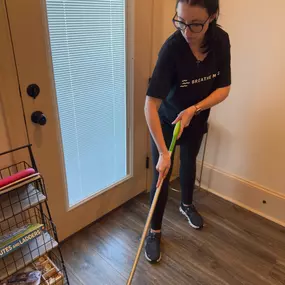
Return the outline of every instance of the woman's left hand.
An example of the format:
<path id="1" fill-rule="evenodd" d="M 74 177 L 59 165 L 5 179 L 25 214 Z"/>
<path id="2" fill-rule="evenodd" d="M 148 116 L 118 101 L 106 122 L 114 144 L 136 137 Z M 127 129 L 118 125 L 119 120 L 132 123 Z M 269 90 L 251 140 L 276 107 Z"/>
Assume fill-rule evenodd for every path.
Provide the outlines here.
<path id="1" fill-rule="evenodd" d="M 181 127 L 180 132 L 178 136 L 178 140 L 180 138 L 183 132 L 184 128 L 188 127 L 191 121 L 195 114 L 196 108 L 193 106 L 191 106 L 180 113 L 172 124 L 175 124 L 181 121 Z"/>

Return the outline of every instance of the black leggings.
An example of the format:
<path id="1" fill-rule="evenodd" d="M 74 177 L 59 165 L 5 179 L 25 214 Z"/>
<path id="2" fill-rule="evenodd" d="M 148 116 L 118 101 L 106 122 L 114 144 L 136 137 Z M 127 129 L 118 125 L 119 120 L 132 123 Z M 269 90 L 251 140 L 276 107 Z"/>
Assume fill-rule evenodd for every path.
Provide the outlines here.
<path id="1" fill-rule="evenodd" d="M 176 142 L 180 145 L 180 172 L 181 194 L 182 203 L 187 205 L 192 204 L 196 175 L 196 159 L 202 142 L 204 131 L 204 126 L 192 131 L 192 128 L 187 131 L 187 136 L 182 135 L 181 139 Z M 165 180 L 164 181 L 154 214 L 151 223 L 151 228 L 154 230 L 160 230 L 161 228 L 163 216 L 168 197 L 168 188 L 173 166 L 174 151 L 172 155 L 172 161 L 170 170 Z M 156 190 L 156 185 L 159 174 L 156 168 L 157 163 L 159 158 L 159 154 L 155 143 L 151 137 L 151 144 L 153 168 L 154 169 L 153 180 L 150 193 L 150 204 L 152 203 Z M 170 125 L 162 123 L 162 128 L 165 141 L 168 149 L 170 146 L 174 129 Z"/>

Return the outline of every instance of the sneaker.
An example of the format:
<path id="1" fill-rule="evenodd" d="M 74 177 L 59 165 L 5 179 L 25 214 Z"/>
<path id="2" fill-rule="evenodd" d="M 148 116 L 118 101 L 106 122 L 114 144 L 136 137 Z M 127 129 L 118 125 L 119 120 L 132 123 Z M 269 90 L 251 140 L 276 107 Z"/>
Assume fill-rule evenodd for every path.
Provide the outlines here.
<path id="1" fill-rule="evenodd" d="M 193 228 L 198 229 L 202 228 L 204 223 L 203 224 L 203 219 L 196 209 L 194 205 L 193 204 L 189 206 L 184 206 L 183 203 L 181 203 L 180 208 L 180 212 L 188 219 L 189 223 Z"/>
<path id="2" fill-rule="evenodd" d="M 145 250 L 145 256 L 147 260 L 151 263 L 157 263 L 161 260 L 160 243 L 161 237 L 161 233 L 153 233 L 150 231 L 146 239 Z"/>

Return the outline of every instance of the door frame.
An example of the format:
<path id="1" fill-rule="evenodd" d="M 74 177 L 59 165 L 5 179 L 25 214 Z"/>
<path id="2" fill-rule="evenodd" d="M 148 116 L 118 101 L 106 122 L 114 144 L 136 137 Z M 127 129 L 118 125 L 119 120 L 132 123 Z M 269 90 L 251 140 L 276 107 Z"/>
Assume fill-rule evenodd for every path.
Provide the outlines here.
<path id="1" fill-rule="evenodd" d="M 12 29 L 9 23 L 9 19 L 5 0 L 0 0 L 1 5 L 0 10 L 0 27 L 3 31 L 0 36 L 1 42 L 4 43 L 5 52 L 0 57 L 0 63 L 4 62 L 3 66 L 7 67 L 3 72 L 5 78 L 2 77 L 2 72 L 0 69 L 0 77 L 5 84 L 3 88 L 1 87 L 2 98 L 4 113 L 7 123 L 8 133 L 12 149 L 28 143 L 27 135 L 23 118 L 15 115 L 16 114 L 23 114 L 22 103 L 20 99 L 21 93 L 25 95 L 25 89 L 22 85 L 18 75 L 17 66 L 14 55 L 15 47 L 11 34 Z M 128 39 L 128 41 L 135 41 L 132 59 L 128 64 L 133 64 L 134 75 L 133 84 L 129 88 L 133 89 L 132 96 L 128 96 L 130 105 L 133 106 L 130 116 L 132 117 L 139 112 L 143 112 L 143 106 L 146 88 L 148 83 L 151 60 L 151 47 L 152 13 L 143 13 L 148 6 L 151 10 L 153 0 L 147 0 L 143 3 L 137 2 L 128 10 L 134 24 L 128 26 L 133 30 L 134 36 Z M 94 209 L 89 201 L 97 198 L 89 198 L 84 204 L 86 208 L 85 211 L 79 210 L 78 219 L 83 219 L 83 212 L 90 211 L 97 211 L 97 216 L 95 220 L 103 216 L 115 208 L 116 208 L 142 192 L 136 189 L 134 184 L 134 190 L 127 199 L 115 196 L 116 202 L 112 201 L 112 206 L 106 205 L 100 209 Z M 59 239 L 62 240 L 91 223 L 95 221 L 93 218 L 87 218 L 85 225 L 72 231 L 59 230 Z M 133 141 L 133 145 L 140 143 L 145 149 L 145 156 L 147 156 L 148 151 L 147 147 L 148 143 L 147 126 L 145 122 L 140 122 L 139 128 L 144 128 L 145 138 L 144 142 Z M 14 161 L 27 160 L 28 155 L 15 153 Z M 68 209 L 72 211 L 82 207 L 82 203 Z M 134 105 L 134 96 L 139 97 L 140 104 Z M 144 192 L 147 188 L 147 171 L 144 167 L 145 171 L 145 187 Z M 143 58 L 138 54 L 148 51 L 147 58 Z M 103 193 L 99 194 L 110 196 L 110 191 Z M 19 3 L 23 0 L 10 0 L 9 4 L 13 1 Z M 135 133 L 136 129 L 134 126 L 131 132 Z M 52 215 L 56 211 L 52 209 Z M 141 164 L 146 165 L 144 160 Z M 9 96 L 4 96 L 4 94 L 9 94 Z"/>

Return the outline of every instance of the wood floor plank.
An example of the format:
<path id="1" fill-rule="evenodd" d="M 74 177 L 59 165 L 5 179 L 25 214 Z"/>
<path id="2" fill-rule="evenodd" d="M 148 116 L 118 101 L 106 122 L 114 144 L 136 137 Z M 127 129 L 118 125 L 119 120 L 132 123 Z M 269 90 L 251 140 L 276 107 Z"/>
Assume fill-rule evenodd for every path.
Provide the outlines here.
<path id="1" fill-rule="evenodd" d="M 126 282 L 129 275 L 134 257 L 135 252 L 132 247 L 130 243 L 127 244 L 125 239 L 122 240 L 122 242 L 119 242 L 113 237 L 118 235 L 119 230 L 115 224 L 114 228 L 115 230 L 110 233 L 103 227 L 98 223 L 88 230 L 88 245 L 91 247 L 96 247 L 100 255 L 119 272 L 120 271 Z M 140 266 L 137 271 L 138 277 L 137 279 L 142 280 L 139 284 L 146 284 L 141 277 L 147 277 L 148 280 L 151 280 L 151 276 L 146 266 Z"/>
<path id="2" fill-rule="evenodd" d="M 64 257 L 68 265 L 72 268 L 74 272 L 84 284 L 104 285 L 119 284 L 125 284 L 125 281 L 121 274 L 114 269 L 109 263 L 96 252 L 96 248 L 90 248 L 86 243 L 86 236 L 85 230 L 72 237 L 62 245 L 62 249 Z"/>
<path id="3" fill-rule="evenodd" d="M 227 228 L 224 229 L 224 234 L 229 234 L 234 233 L 240 236 L 238 241 L 240 245 L 245 244 L 253 250 L 255 249 L 263 251 L 266 255 L 265 258 L 270 258 L 272 263 L 277 257 L 285 260 L 285 232 L 284 228 L 280 226 L 239 207 L 214 196 L 204 199 L 202 204 L 200 206 L 204 211 L 206 220 L 210 220 L 215 226 L 213 230 L 214 232 L 219 221 L 223 221 L 223 225 Z M 225 205 L 230 205 L 229 209 L 225 212 Z M 223 217 L 220 216 L 222 212 Z"/>
<path id="4" fill-rule="evenodd" d="M 84 285 L 84 281 L 83 283 L 75 273 L 74 275 L 74 272 L 72 268 L 67 264 L 66 263 L 66 268 L 68 272 L 68 277 L 70 285 Z"/>
<path id="5" fill-rule="evenodd" d="M 232 251 L 230 257 L 234 259 L 242 259 L 243 255 L 247 258 L 239 265 L 240 271 L 235 272 L 235 274 L 239 274 L 244 277 L 244 273 L 247 272 L 250 267 L 246 267 L 247 263 L 253 265 L 257 263 L 256 273 L 261 277 L 255 280 L 250 269 L 247 278 L 263 284 L 271 284 L 269 281 L 264 283 L 264 278 L 266 278 L 272 265 L 275 261 L 274 255 L 266 248 L 257 243 L 257 244 L 251 239 L 251 235 L 246 232 L 244 232 L 234 224 L 223 218 L 211 205 L 211 209 L 201 207 L 203 215 L 207 217 L 208 213 L 210 221 L 207 224 L 214 225 L 208 233 L 207 242 L 213 236 L 219 240 L 222 244 L 222 250 L 225 251 L 225 247 L 229 249 L 232 246 L 239 249 L 234 253 Z M 168 203 L 168 209 L 172 209 L 171 215 L 178 224 L 179 216 L 178 211 L 174 211 L 178 204 L 178 201 L 171 203 L 171 196 Z M 139 201 L 143 201 L 144 197 L 140 197 Z M 227 262 L 231 261 L 228 257 Z M 175 207 L 170 204 L 175 204 Z M 202 232 L 207 232 L 208 229 Z M 196 256 L 196 261 L 199 260 Z"/>
<path id="6" fill-rule="evenodd" d="M 171 191 L 169 197 L 163 221 L 162 249 L 163 257 L 161 263 L 154 265 L 149 264 L 142 254 L 138 265 L 133 284 L 138 285 L 151 285 L 155 284 L 178 285 L 285 285 L 285 230 L 281 227 L 204 191 L 196 191 L 194 197 L 195 204 L 205 219 L 205 227 L 201 232 L 190 228 L 186 219 L 179 213 L 180 193 Z M 65 260 L 68 268 L 77 276 L 72 279 L 72 285 L 79 284 L 75 279 L 85 285 L 110 284 L 125 284 L 132 266 L 149 210 L 149 194 L 142 194 L 69 239 L 62 245 Z"/>
<path id="7" fill-rule="evenodd" d="M 275 283 L 273 284 L 280 285 L 284 285 L 285 283 L 285 263 L 281 262 L 278 261 L 273 267 L 269 275 L 270 279 Z"/>
<path id="8" fill-rule="evenodd" d="M 248 252 L 243 251 L 238 247 L 229 244 L 224 242 L 218 237 L 212 235 L 210 239 L 207 244 L 205 244 L 203 249 L 201 250 L 201 254 L 209 254 L 209 252 L 218 259 L 225 261 L 228 269 L 236 276 L 242 276 L 242 280 L 246 280 L 252 284 L 258 284 L 262 285 L 268 284 L 272 284 L 267 278 L 271 268 L 272 264 L 255 256 Z"/>
<path id="9" fill-rule="evenodd" d="M 251 246 L 249 242 L 253 242 L 252 247 L 260 247 L 270 255 L 276 257 L 285 259 L 285 230 L 284 228 L 242 208 L 220 198 L 211 194 L 209 195 L 199 196 L 202 197 L 195 201 L 201 214 L 204 216 L 206 224 L 213 226 L 211 230 L 214 232 L 218 225 L 227 226 L 227 229 L 224 230 L 224 234 L 226 234 L 237 231 L 243 234 L 241 237 L 250 246 Z M 171 192 L 170 193 L 171 199 L 176 199 L 176 203 L 179 202 Z M 203 193 L 207 191 L 199 191 Z"/>
<path id="10" fill-rule="evenodd" d="M 235 278 L 230 272 L 230 267 L 225 263 L 228 266 L 221 267 L 218 266 L 219 262 L 219 258 L 217 259 L 214 255 L 206 254 L 201 254 L 201 249 L 204 243 L 197 248 L 193 247 L 191 240 L 191 236 L 187 236 L 181 234 L 180 228 L 174 226 L 171 231 L 176 233 L 179 238 L 173 241 L 167 234 L 164 237 L 163 242 L 165 253 L 168 256 L 179 263 L 180 263 L 180 266 L 186 268 L 189 275 L 195 278 L 196 284 L 213 284 L 217 285 L 222 284 L 243 284 L 243 279 L 241 276 L 239 280 L 235 280 Z M 203 234 L 203 231 L 197 231 L 190 228 L 188 224 L 184 222 L 183 226 L 191 232 L 192 232 L 192 236 L 195 235 L 199 235 Z M 176 219 L 175 216 L 175 221 L 181 220 L 184 218 L 179 213 Z M 138 211 L 142 211 L 141 206 L 143 205 L 136 205 L 135 209 Z M 221 274 L 224 279 L 219 278 Z M 177 204 L 175 208 L 177 213 Z"/>
<path id="11" fill-rule="evenodd" d="M 118 235 L 122 246 L 126 246 L 127 248 L 131 248 L 130 255 L 131 262 L 133 262 L 139 243 L 139 239 L 141 235 L 144 224 L 144 219 L 140 219 L 141 215 L 147 215 L 146 211 L 139 211 L 138 213 L 134 211 L 133 207 L 129 207 L 131 208 L 125 209 L 125 213 L 121 213 L 123 219 L 117 220 L 115 219 L 111 221 L 109 219 L 108 222 L 103 224 L 104 229 L 108 231 L 110 235 L 115 236 L 118 240 Z M 145 261 L 143 254 L 142 253 L 138 269 L 138 274 L 143 268 L 143 271 L 150 275 L 150 279 L 159 282 L 158 284 L 172 284 L 178 280 L 182 280 L 182 284 L 189 281 L 190 275 L 188 279 L 185 274 L 181 276 L 179 272 L 183 268 L 169 257 L 164 256 L 168 261 L 162 268 L 161 264 L 154 266 Z M 116 227 L 119 225 L 124 228 L 128 227 L 132 229 L 132 233 L 125 234 L 125 231 L 121 231 L 120 234 L 116 233 Z M 128 272 L 129 273 L 131 269 L 130 265 Z M 124 239 L 125 243 L 121 241 Z M 132 213 L 130 216 L 130 212 Z"/>

